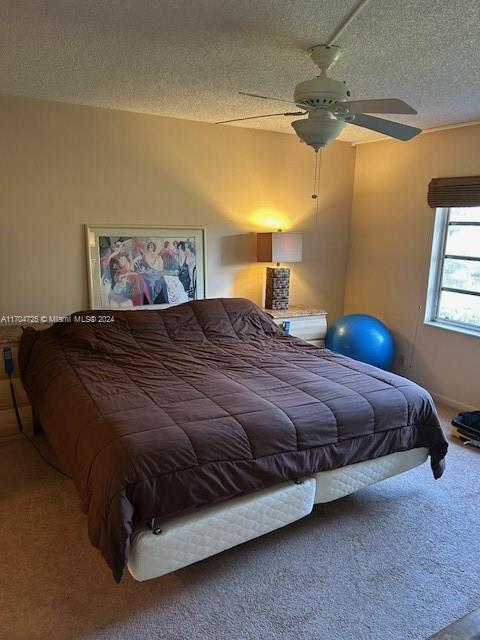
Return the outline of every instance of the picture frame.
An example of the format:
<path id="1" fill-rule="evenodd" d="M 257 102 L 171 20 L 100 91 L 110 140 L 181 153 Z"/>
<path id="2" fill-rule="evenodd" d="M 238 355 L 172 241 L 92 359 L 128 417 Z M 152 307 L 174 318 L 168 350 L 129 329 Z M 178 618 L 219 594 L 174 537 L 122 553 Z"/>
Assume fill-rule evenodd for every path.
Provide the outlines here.
<path id="1" fill-rule="evenodd" d="M 164 308 L 206 297 L 205 248 L 205 227 L 176 226 L 85 224 L 89 299 L 91 309 L 147 309 Z"/>

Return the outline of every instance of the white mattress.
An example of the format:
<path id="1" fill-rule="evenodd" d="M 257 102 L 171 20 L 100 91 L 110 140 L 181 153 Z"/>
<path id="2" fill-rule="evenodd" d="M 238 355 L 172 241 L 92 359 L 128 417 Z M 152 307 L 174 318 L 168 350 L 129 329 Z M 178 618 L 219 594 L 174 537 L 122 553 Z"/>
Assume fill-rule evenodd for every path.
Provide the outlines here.
<path id="1" fill-rule="evenodd" d="M 284 526 L 309 514 L 315 503 L 322 503 L 334 500 L 392 476 L 399 474 L 425 462 L 429 453 L 425 447 L 396 453 L 379 458 L 316 474 L 299 482 L 286 482 L 246 496 L 239 497 L 218 505 L 204 508 L 193 513 L 171 519 L 165 522 L 159 535 L 155 535 L 148 526 L 137 526 L 131 535 L 128 565 L 129 571 L 136 580 L 143 581 L 166 574 Z"/>
<path id="2" fill-rule="evenodd" d="M 154 535 L 148 526 L 137 527 L 132 534 L 128 564 L 128 568 L 133 577 L 141 581 L 168 573 L 284 526 L 309 514 L 313 508 L 316 482 L 312 477 L 298 483 L 287 482 L 214 506 L 204 508 L 196 512 L 168 520 L 162 528 L 160 535 Z"/>
<path id="3" fill-rule="evenodd" d="M 316 484 L 315 503 L 323 503 L 331 501 L 352 493 L 375 483 L 409 470 L 425 462 L 428 456 L 428 448 L 417 448 L 407 451 L 390 454 L 382 457 L 315 474 Z"/>

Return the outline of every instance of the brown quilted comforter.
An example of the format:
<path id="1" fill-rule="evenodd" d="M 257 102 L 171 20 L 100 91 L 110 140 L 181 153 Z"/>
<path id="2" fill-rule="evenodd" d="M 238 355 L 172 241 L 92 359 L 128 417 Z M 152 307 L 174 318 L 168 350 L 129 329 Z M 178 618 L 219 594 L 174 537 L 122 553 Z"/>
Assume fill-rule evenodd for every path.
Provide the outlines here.
<path id="1" fill-rule="evenodd" d="M 408 380 L 285 335 L 259 307 L 244 299 L 212 299 L 192 302 L 160 311 L 83 312 L 85 321 L 57 324 L 42 332 L 26 331 L 21 339 L 20 358 L 23 384 L 53 449 L 80 493 L 83 510 L 88 514 L 90 541 L 100 549 L 118 582 L 122 575 L 128 554 L 129 537 L 134 522 L 169 517 L 291 479 L 420 446 L 429 446 L 434 477 L 441 477 L 447 446 L 429 393 Z M 114 323 L 99 322 L 101 315 L 113 315 Z"/>

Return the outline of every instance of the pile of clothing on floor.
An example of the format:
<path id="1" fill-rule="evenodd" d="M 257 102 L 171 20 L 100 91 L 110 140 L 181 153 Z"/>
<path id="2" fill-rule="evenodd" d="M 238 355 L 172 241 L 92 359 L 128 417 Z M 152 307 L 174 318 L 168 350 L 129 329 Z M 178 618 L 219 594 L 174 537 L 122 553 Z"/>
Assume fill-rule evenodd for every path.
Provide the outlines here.
<path id="1" fill-rule="evenodd" d="M 457 435 L 463 440 L 467 440 L 467 444 L 472 444 L 480 447 L 480 409 L 479 411 L 461 412 L 452 420 L 452 424 L 456 429 Z"/>

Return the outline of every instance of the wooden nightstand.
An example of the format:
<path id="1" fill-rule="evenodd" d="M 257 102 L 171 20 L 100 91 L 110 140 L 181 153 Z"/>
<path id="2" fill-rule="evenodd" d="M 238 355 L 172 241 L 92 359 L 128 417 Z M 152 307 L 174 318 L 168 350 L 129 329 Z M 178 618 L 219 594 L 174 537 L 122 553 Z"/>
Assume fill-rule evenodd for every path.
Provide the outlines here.
<path id="1" fill-rule="evenodd" d="M 276 310 L 264 309 L 266 313 L 270 315 L 276 324 L 282 328 L 286 322 L 290 322 L 289 333 L 310 343 L 320 347 L 324 347 L 324 341 L 327 328 L 327 313 L 323 310 L 302 306 L 290 306 L 288 310 Z"/>

